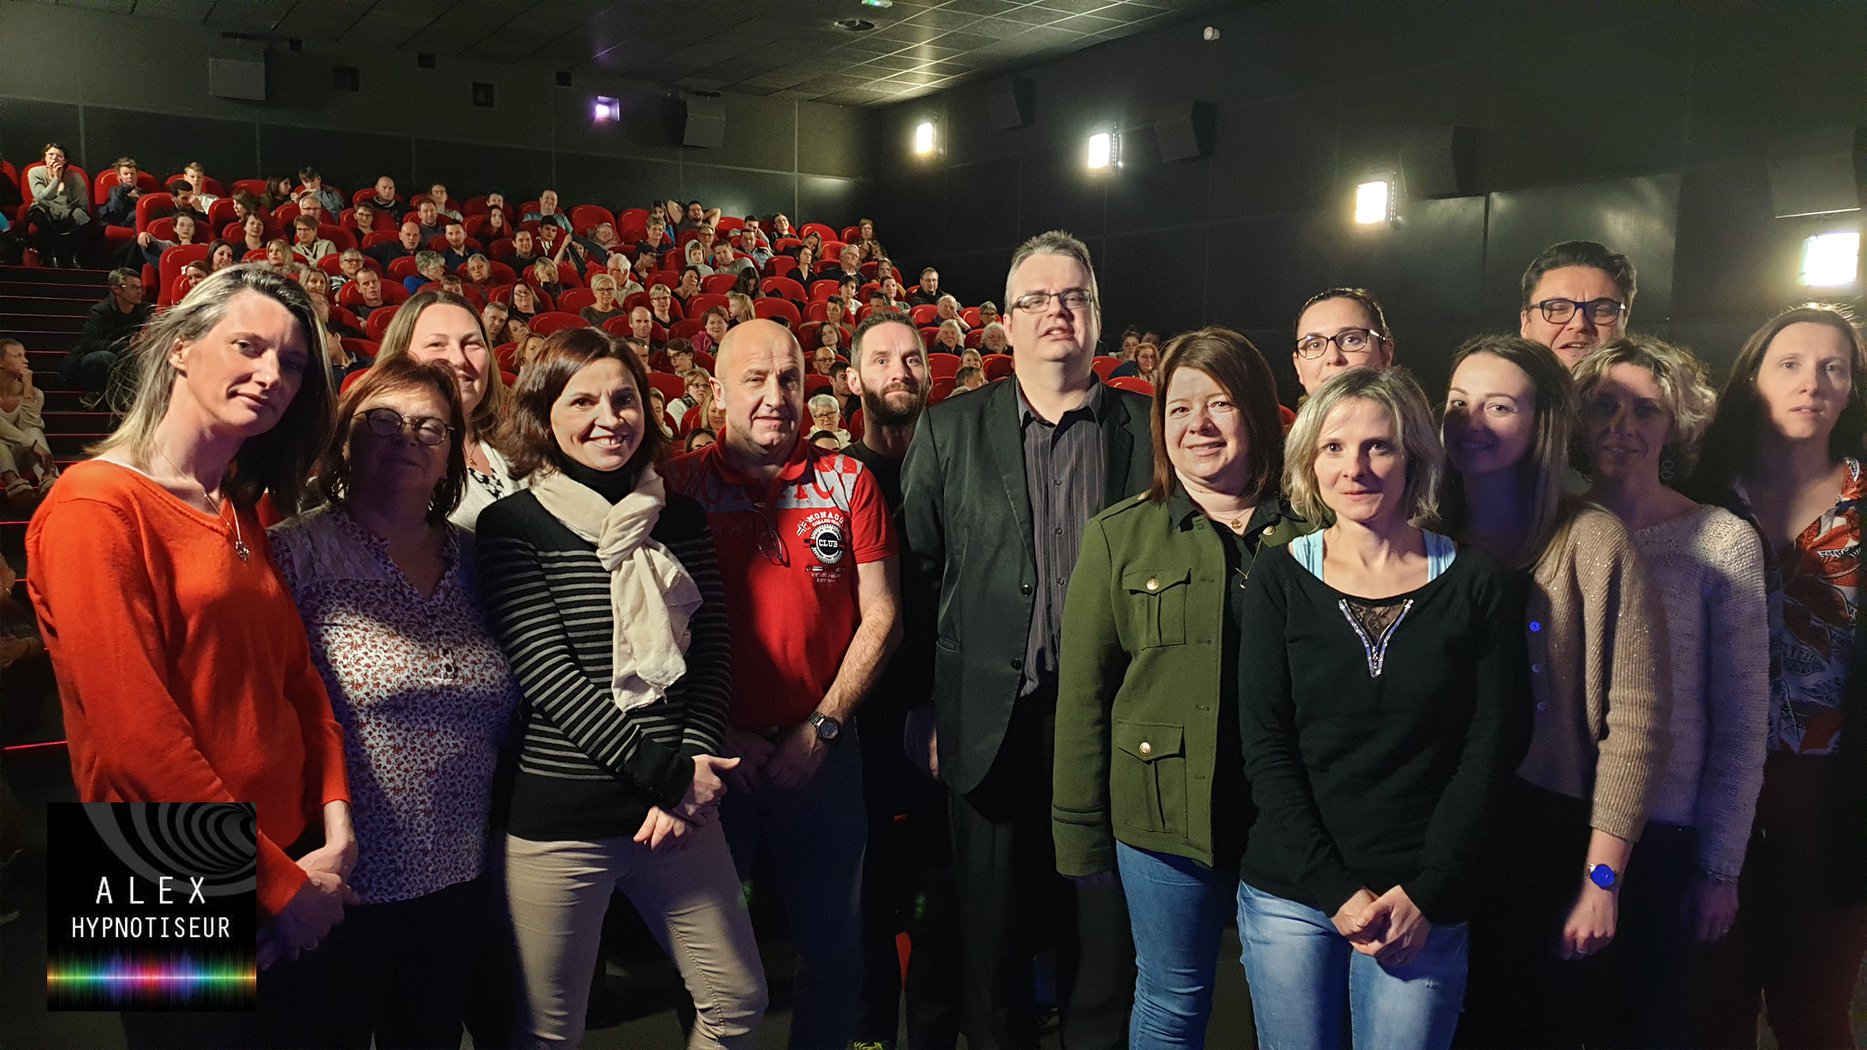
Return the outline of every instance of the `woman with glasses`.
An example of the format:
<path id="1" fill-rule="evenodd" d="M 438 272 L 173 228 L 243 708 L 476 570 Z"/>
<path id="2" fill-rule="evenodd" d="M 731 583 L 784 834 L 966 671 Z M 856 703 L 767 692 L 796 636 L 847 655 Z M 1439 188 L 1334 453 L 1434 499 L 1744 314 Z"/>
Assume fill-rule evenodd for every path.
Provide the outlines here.
<path id="1" fill-rule="evenodd" d="M 518 947 L 525 1008 L 518 1030 L 524 1044 L 579 1043 L 606 910 L 618 889 L 630 899 L 682 973 L 698 1014 L 690 1046 L 749 1046 L 766 1004 L 765 982 L 748 914 L 716 809 L 725 788 L 719 774 L 739 761 L 720 759 L 729 702 L 730 646 L 724 587 L 705 513 L 695 501 L 668 491 L 656 467 L 666 438 L 647 418 L 647 372 L 640 361 L 597 329 L 555 332 L 520 378 L 513 413 L 517 470 L 530 486 L 484 512 L 477 538 L 481 600 L 523 687 L 526 724 L 506 817 L 507 896 Z"/>
<path id="2" fill-rule="evenodd" d="M 349 881 L 360 900 L 325 947 L 337 984 L 326 1004 L 332 1046 L 457 1046 L 488 906 L 484 867 L 495 766 L 517 702 L 516 686 L 474 603 L 470 533 L 447 520 L 466 486 L 465 417 L 454 370 L 404 353 L 369 369 L 339 403 L 336 436 L 318 464 L 317 484 L 327 503 L 272 529 L 273 557 L 310 635 L 312 656 L 343 728 L 358 852 Z"/>
<path id="3" fill-rule="evenodd" d="M 1330 288 L 1311 297 L 1301 308 L 1295 325 L 1296 341 L 1291 359 L 1299 382 L 1306 394 L 1314 392 L 1322 383 L 1339 372 L 1358 365 L 1382 370 L 1395 364 L 1394 345 L 1382 305 L 1372 292 L 1361 288 Z"/>
<path id="4" fill-rule="evenodd" d="M 1707 955 L 1695 996 L 1700 1009 L 1699 1046 L 1754 1046 L 1760 1001 L 1780 1047 L 1853 1046 L 1850 1003 L 1867 945 L 1867 766 L 1866 675 L 1853 673 L 1860 665 L 1858 610 L 1862 506 L 1867 494 L 1860 456 L 1867 419 L 1867 347 L 1848 314 L 1833 306 L 1811 304 L 1782 313 L 1755 332 L 1738 353 L 1706 441 L 1704 461 L 1692 479 L 1697 496 L 1725 507 L 1758 528 L 1765 551 L 1772 717 L 1755 823 L 1741 877 L 1736 925 Z"/>
<path id="5" fill-rule="evenodd" d="M 1612 513 L 1577 501 L 1564 489 L 1577 410 L 1570 372 L 1547 347 L 1520 337 L 1499 335 L 1471 339 L 1454 354 L 1442 433 L 1451 466 L 1439 505 L 1452 534 L 1505 565 L 1528 592 L 1519 638 L 1528 640 L 1533 721 L 1528 753 L 1502 793 L 1473 929 L 1472 978 L 1460 1035 L 1472 1047 L 1605 1045 L 1607 1014 L 1593 1005 L 1615 995 L 1617 953 L 1598 959 L 1617 939 L 1622 887 L 1647 819 L 1654 781 L 1666 746 L 1671 700 L 1659 616 L 1627 529 Z"/>
<path id="6" fill-rule="evenodd" d="M 449 520 L 471 531 L 481 510 L 517 487 L 501 444 L 502 423 L 508 394 L 479 317 L 465 298 L 441 291 L 425 291 L 413 296 L 400 307 L 385 333 L 376 360 L 378 366 L 406 353 L 421 362 L 438 361 L 450 367 L 456 376 L 465 423 L 462 434 L 467 480 L 457 505 L 450 510 Z M 515 314 L 507 320 L 508 337 L 520 343 L 528 333 Z"/>

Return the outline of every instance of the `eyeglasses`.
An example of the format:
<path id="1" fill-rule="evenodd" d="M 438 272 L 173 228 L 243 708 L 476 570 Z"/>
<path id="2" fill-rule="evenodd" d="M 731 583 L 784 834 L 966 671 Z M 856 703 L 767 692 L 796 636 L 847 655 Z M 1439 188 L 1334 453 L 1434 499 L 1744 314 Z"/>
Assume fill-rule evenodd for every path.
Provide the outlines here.
<path id="1" fill-rule="evenodd" d="M 1577 310 L 1584 310 L 1591 323 L 1604 326 L 1617 323 L 1625 309 L 1624 303 L 1605 297 L 1585 302 L 1561 298 L 1552 298 L 1533 304 L 1540 312 L 1544 320 L 1553 324 L 1565 324 L 1573 318 Z"/>
<path id="2" fill-rule="evenodd" d="M 1367 353 L 1375 342 L 1383 338 L 1379 333 L 1367 329 L 1347 328 L 1332 336 L 1312 335 L 1306 336 L 1298 341 L 1295 348 L 1297 354 L 1304 359 L 1314 359 L 1325 353 L 1329 344 L 1333 343 L 1344 355 Z"/>
<path id="3" fill-rule="evenodd" d="M 758 550 L 771 563 L 784 567 L 789 567 L 788 553 L 783 538 L 769 512 L 769 505 L 762 501 L 754 504 L 762 519 L 763 529 L 758 539 Z"/>
<path id="4" fill-rule="evenodd" d="M 1012 308 L 1032 312 L 1041 312 L 1047 309 L 1054 298 L 1059 299 L 1064 307 L 1071 312 L 1080 311 L 1092 305 L 1094 300 L 1086 289 L 1068 289 L 1060 293 L 1040 292 L 1027 293 L 1012 300 L 1011 304 Z"/>
<path id="5" fill-rule="evenodd" d="M 424 446 L 437 447 L 446 442 L 454 428 L 433 417 L 405 417 L 390 408 L 375 408 L 360 413 L 371 433 L 381 437 L 396 437 L 406 430 L 413 434 L 416 441 Z"/>

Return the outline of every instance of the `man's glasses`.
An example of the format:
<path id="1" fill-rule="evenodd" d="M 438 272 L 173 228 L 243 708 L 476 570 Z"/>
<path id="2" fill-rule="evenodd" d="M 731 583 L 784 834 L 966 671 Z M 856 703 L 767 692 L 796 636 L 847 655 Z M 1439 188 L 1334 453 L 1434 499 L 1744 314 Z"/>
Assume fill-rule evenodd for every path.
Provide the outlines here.
<path id="1" fill-rule="evenodd" d="M 774 564 L 784 567 L 789 567 L 788 553 L 781 534 L 770 513 L 768 504 L 762 501 L 755 504 L 761 518 L 763 528 L 758 539 L 758 549 L 765 558 Z"/>
<path id="2" fill-rule="evenodd" d="M 361 415 L 370 432 L 377 436 L 387 438 L 399 436 L 404 430 L 411 432 L 417 442 L 427 447 L 437 447 L 446 442 L 453 428 L 439 419 L 432 417 L 405 417 L 390 408 L 377 408 L 364 411 Z"/>
<path id="3" fill-rule="evenodd" d="M 1304 359 L 1314 359 L 1324 354 L 1331 342 L 1345 355 L 1361 354 L 1369 351 L 1373 344 L 1383 337 L 1369 329 L 1348 328 L 1341 331 L 1332 336 L 1308 335 L 1298 341 L 1295 348 L 1297 354 Z"/>
<path id="4" fill-rule="evenodd" d="M 1028 293 L 1012 300 L 1012 308 L 1032 312 L 1041 312 L 1047 309 L 1054 298 L 1059 299 L 1066 309 L 1073 312 L 1084 310 L 1095 301 L 1086 289 L 1069 289 L 1059 293 L 1041 292 Z"/>
<path id="5" fill-rule="evenodd" d="M 1573 318 L 1578 310 L 1584 311 L 1589 320 L 1596 325 L 1606 326 L 1618 322 L 1626 307 L 1619 301 L 1605 297 L 1585 302 L 1561 298 L 1550 298 L 1532 305 L 1540 311 L 1544 320 L 1552 324 L 1565 324 Z"/>

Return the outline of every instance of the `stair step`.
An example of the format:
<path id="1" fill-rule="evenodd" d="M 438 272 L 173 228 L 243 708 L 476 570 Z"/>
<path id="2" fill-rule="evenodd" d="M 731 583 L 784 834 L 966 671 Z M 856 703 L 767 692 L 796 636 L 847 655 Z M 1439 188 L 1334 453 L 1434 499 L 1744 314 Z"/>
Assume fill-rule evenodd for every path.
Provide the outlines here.
<path id="1" fill-rule="evenodd" d="M 14 294 L 0 289 L 0 316 L 12 316 L 24 313 L 47 313 L 83 316 L 100 298 L 94 295 L 72 296 L 60 296 L 29 294 Z"/>

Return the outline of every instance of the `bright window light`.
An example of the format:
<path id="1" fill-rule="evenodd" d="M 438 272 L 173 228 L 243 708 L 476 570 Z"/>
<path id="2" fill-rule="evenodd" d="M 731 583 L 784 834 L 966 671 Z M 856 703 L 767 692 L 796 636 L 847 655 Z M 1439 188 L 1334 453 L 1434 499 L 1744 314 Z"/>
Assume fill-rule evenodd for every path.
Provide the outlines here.
<path id="1" fill-rule="evenodd" d="M 1098 132 L 1089 137 L 1087 151 L 1087 167 L 1093 170 L 1110 168 L 1113 158 L 1113 132 Z"/>
<path id="2" fill-rule="evenodd" d="M 914 133 L 914 152 L 918 155 L 927 155 L 934 152 L 935 144 L 935 125 L 931 120 L 918 123 Z"/>
<path id="3" fill-rule="evenodd" d="M 1384 224 L 1392 218 L 1391 207 L 1393 186 L 1390 179 L 1378 179 L 1360 183 L 1357 187 L 1354 219 L 1357 224 L 1366 225 Z"/>
<path id="4" fill-rule="evenodd" d="M 618 99 L 613 97 L 597 96 L 593 103 L 593 120 L 599 123 L 614 122 L 620 120 L 620 104 Z"/>
<path id="5" fill-rule="evenodd" d="M 1811 236 L 1804 241 L 1801 269 L 1801 284 L 1813 287 L 1827 287 L 1853 284 L 1857 280 L 1859 266 L 1860 234 L 1857 230 Z"/>

